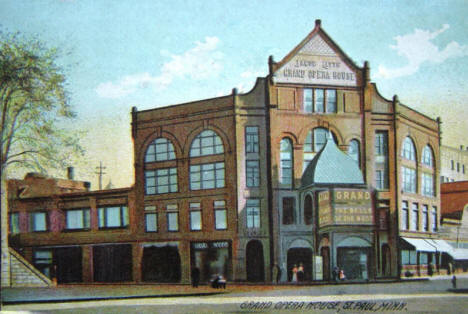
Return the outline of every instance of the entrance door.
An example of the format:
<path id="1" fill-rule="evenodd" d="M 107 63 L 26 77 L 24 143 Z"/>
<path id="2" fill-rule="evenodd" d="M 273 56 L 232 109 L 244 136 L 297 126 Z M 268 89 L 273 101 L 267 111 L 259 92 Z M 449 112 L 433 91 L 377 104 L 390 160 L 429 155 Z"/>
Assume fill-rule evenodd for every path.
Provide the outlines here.
<path id="1" fill-rule="evenodd" d="M 55 261 L 57 281 L 59 283 L 67 283 L 82 282 L 82 251 L 81 247 L 71 247 L 69 248 L 59 248 L 55 249 L 54 256 Z"/>
<path id="2" fill-rule="evenodd" d="M 292 281 L 292 270 L 295 264 L 298 268 L 301 263 L 304 268 L 304 281 L 308 281 L 312 280 L 312 250 L 309 248 L 292 248 L 288 250 L 287 257 L 287 261 L 288 281 Z"/>
<path id="3" fill-rule="evenodd" d="M 247 244 L 246 255 L 246 263 L 247 277 L 247 281 L 254 282 L 260 282 L 264 281 L 264 263 L 263 248 L 261 242 L 257 240 L 252 240 Z"/>
<path id="4" fill-rule="evenodd" d="M 330 251 L 329 247 L 322 247 L 321 250 L 321 255 L 323 259 L 323 280 L 327 281 L 330 280 Z"/>
<path id="5" fill-rule="evenodd" d="M 391 275 L 390 262 L 390 249 L 387 243 L 382 246 L 382 272 L 383 276 L 389 276 Z"/>
<path id="6" fill-rule="evenodd" d="M 337 248 L 337 259 L 338 267 L 343 270 L 347 280 L 367 280 L 369 275 L 368 270 L 369 250 L 366 248 Z"/>
<path id="7" fill-rule="evenodd" d="M 177 247 L 169 246 L 162 247 L 145 247 L 143 251 L 142 266 L 142 281 L 165 282 L 172 282 L 170 283 L 180 282 L 181 270 L 180 258 Z"/>

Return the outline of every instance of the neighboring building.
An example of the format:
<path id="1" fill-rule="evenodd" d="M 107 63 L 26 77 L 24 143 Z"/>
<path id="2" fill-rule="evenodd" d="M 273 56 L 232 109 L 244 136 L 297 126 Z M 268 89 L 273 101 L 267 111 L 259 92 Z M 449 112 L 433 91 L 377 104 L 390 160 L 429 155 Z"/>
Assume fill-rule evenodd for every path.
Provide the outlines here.
<path id="1" fill-rule="evenodd" d="M 468 180 L 468 169 L 465 168 L 468 167 L 468 145 L 466 148 L 462 145 L 458 148 L 442 145 L 440 149 L 441 153 L 441 162 L 440 179 L 441 183 L 461 181 L 465 181 Z"/>
<path id="2" fill-rule="evenodd" d="M 440 123 L 400 103 L 395 95 L 391 101 L 383 98 L 370 80 L 368 63 L 358 67 L 321 28 L 320 21 L 316 21 L 315 29 L 279 63 L 269 58 L 269 74 L 264 78 L 258 78 L 254 88 L 246 94 L 240 94 L 234 89 L 232 95 L 143 111 L 132 109 L 132 136 L 134 144 L 135 184 L 134 188 L 59 194 L 41 198 L 18 198 L 12 207 L 25 222 L 36 215 L 35 211 L 49 213 L 40 217 L 43 226 L 49 217 L 51 229 L 30 231 L 24 222 L 15 243 L 39 267 L 45 267 L 42 258 L 57 265 L 56 273 L 60 274 L 67 260 L 63 255 L 81 257 L 81 281 L 189 282 L 192 268 L 199 268 L 203 282 L 215 274 L 222 274 L 229 280 L 254 282 L 271 280 L 272 264 L 280 265 L 281 281 L 292 280 L 292 269 L 302 263 L 305 280 L 330 280 L 336 267 L 343 269 L 350 280 L 362 281 L 406 275 L 426 275 L 429 265 L 439 266 L 441 261 L 438 235 L 440 212 L 439 174 L 440 170 Z M 81 231 L 69 232 L 63 226 L 69 211 L 74 219 L 82 217 L 83 222 L 73 222 Z M 102 266 L 116 257 L 114 265 L 101 274 Z M 79 281 L 78 269 L 73 279 L 61 278 L 60 282 Z"/>

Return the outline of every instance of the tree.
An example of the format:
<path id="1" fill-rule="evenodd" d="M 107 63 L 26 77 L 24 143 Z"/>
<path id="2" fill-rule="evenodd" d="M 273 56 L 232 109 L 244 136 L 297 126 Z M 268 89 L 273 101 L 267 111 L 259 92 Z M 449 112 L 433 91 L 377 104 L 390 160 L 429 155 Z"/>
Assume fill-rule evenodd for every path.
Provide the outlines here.
<path id="1" fill-rule="evenodd" d="M 6 182 L 7 176 L 7 170 L 12 167 L 20 167 L 47 173 L 48 169 L 66 167 L 75 153 L 84 154 L 80 146 L 78 136 L 65 129 L 63 121 L 70 121 L 76 117 L 70 106 L 66 79 L 63 68 L 58 63 L 58 50 L 54 48 L 49 48 L 40 41 L 36 39 L 27 38 L 19 34 L 8 34 L 0 32 L 0 93 L 1 117 L 0 121 L 1 141 L 1 150 L 0 154 L 2 193 L 1 208 L 2 226 L 2 274 L 4 253 L 8 249 L 7 238 L 8 219 Z"/>

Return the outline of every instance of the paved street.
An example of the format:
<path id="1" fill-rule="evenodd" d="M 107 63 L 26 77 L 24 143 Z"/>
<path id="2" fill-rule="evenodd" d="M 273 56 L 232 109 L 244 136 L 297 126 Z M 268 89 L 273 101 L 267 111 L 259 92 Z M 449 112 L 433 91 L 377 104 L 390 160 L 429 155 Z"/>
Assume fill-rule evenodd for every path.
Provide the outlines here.
<path id="1" fill-rule="evenodd" d="M 185 294 L 178 289 L 179 294 L 186 296 L 168 296 L 170 291 L 181 286 L 140 286 L 110 286 L 88 287 L 88 294 L 92 295 L 95 290 L 97 296 L 104 296 L 107 289 L 107 296 L 119 296 L 119 291 L 125 293 L 132 291 L 131 298 L 108 300 L 38 303 L 4 305 L 2 310 L 13 311 L 45 311 L 49 313 L 88 313 L 92 312 L 107 313 L 125 312 L 130 313 L 149 313 L 153 312 L 168 313 L 263 312 L 308 312 L 331 313 L 342 312 L 346 313 L 367 312 L 399 312 L 414 313 L 437 312 L 464 313 L 468 304 L 468 294 L 464 293 L 464 288 L 468 288 L 468 277 L 459 277 L 458 282 L 458 292 L 448 291 L 451 287 L 450 279 L 446 278 L 433 280 L 390 283 L 307 286 L 255 286 L 231 285 L 226 292 L 203 287 L 199 296 L 194 296 L 190 289 L 185 286 L 187 290 Z M 82 292 L 75 287 L 66 287 L 71 298 L 71 291 Z M 152 292 L 155 297 L 151 297 L 147 292 Z M 222 292 L 222 294 L 210 294 L 213 292 Z M 31 298 L 34 292 L 30 292 Z M 75 298 L 80 297 L 76 293 Z"/>

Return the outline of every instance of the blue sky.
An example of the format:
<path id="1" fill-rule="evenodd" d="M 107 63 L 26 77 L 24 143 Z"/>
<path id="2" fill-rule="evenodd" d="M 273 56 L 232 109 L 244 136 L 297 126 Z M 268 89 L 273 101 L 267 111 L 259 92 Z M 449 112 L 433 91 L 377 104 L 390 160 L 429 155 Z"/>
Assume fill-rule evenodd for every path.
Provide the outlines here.
<path id="1" fill-rule="evenodd" d="M 73 106 L 79 117 L 72 128 L 88 131 L 88 135 L 83 137 L 83 144 L 89 153 L 77 166 L 77 178 L 91 181 L 93 188 L 97 188 L 95 169 L 101 159 L 107 168 L 104 183 L 112 180 L 114 186 L 127 186 L 133 183 L 132 141 L 130 135 L 130 110 L 135 105 L 139 110 L 228 94 L 234 86 L 245 92 L 253 86 L 256 77 L 266 75 L 268 55 L 273 55 L 278 62 L 313 29 L 315 19 L 321 19 L 323 28 L 360 67 L 366 59 L 371 65 L 371 79 L 376 83 L 382 95 L 389 99 L 396 93 L 401 102 L 433 117 L 441 116 L 443 123 L 443 143 L 451 145 L 468 145 L 463 138 L 468 133 L 466 104 L 468 81 L 468 23 L 465 18 L 468 14 L 468 1 L 366 1 L 321 1 L 141 1 L 68 0 L 12 1 L 0 0 L 0 24 L 3 30 L 37 36 L 51 46 L 61 47 L 66 54 L 59 60 L 67 69 Z"/>

